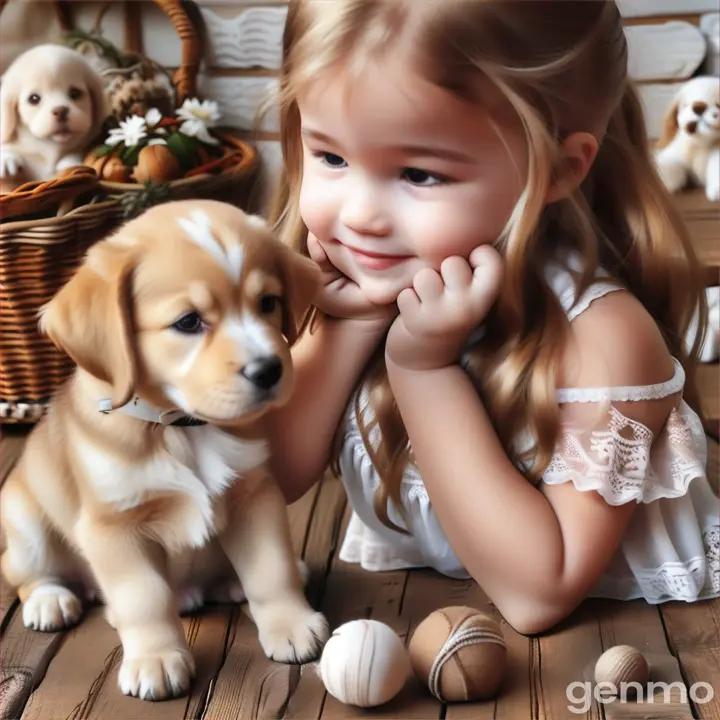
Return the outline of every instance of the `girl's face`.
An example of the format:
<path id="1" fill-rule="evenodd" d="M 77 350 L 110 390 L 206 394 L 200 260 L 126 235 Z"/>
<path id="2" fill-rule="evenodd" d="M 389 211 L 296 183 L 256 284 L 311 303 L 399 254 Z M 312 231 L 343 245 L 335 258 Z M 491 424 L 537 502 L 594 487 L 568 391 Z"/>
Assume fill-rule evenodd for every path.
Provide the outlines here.
<path id="1" fill-rule="evenodd" d="M 496 242 L 524 188 L 527 176 L 527 149 L 521 130 L 504 122 L 502 139 L 489 118 L 497 108 L 468 103 L 423 79 L 393 54 L 376 63 L 369 63 L 349 93 L 342 73 L 319 81 L 298 99 L 303 147 L 303 175 L 299 209 L 309 232 L 317 238 L 333 264 L 360 286 L 368 300 L 382 305 L 394 302 L 402 289 L 411 287 L 416 272 L 425 266 L 438 269 L 445 258 L 457 255 L 467 258 L 475 246 Z"/>

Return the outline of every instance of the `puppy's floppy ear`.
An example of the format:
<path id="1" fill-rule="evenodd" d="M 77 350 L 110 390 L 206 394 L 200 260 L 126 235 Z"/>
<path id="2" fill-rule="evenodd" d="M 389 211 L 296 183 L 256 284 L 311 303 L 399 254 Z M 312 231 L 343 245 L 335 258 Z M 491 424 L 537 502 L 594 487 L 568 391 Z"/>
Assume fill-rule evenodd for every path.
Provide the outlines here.
<path id="1" fill-rule="evenodd" d="M 19 85 L 14 79 L 11 73 L 7 72 L 2 78 L 0 85 L 0 143 L 9 143 L 14 139 L 19 122 L 18 106 L 19 92 Z"/>
<path id="2" fill-rule="evenodd" d="M 282 249 L 281 260 L 283 268 L 285 291 L 283 297 L 283 318 L 282 331 L 291 346 L 295 343 L 303 318 L 315 299 L 321 287 L 321 270 L 315 262 L 288 247 L 283 245 Z"/>
<path id="3" fill-rule="evenodd" d="M 660 136 L 656 144 L 657 149 L 661 149 L 667 146 L 673 140 L 679 129 L 678 118 L 680 99 L 676 98 L 664 116 L 661 126 Z"/>
<path id="4" fill-rule="evenodd" d="M 112 386 L 112 407 L 117 408 L 131 400 L 136 378 L 136 359 L 132 315 L 132 278 L 137 259 L 132 247 L 118 245 L 106 240 L 90 249 L 85 263 L 46 306 L 41 318 L 41 328 L 59 348 L 65 351 L 79 367 Z"/>
<path id="5" fill-rule="evenodd" d="M 91 97 L 93 117 L 93 123 L 91 134 L 93 139 L 97 137 L 105 121 L 111 112 L 109 100 L 106 93 L 104 80 L 100 74 L 84 59 L 86 67 L 86 76 L 85 78 L 87 89 Z"/>

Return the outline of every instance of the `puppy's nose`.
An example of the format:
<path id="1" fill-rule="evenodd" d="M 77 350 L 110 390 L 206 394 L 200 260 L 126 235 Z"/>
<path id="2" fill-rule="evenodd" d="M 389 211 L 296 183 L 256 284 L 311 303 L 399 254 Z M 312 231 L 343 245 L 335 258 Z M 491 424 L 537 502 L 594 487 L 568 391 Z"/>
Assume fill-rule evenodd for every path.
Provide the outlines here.
<path id="1" fill-rule="evenodd" d="M 247 380 L 257 387 L 263 390 L 268 390 L 275 386 L 282 376 L 283 368 L 281 361 L 277 356 L 272 355 L 255 360 L 249 363 L 242 368 L 241 373 Z"/>
<path id="2" fill-rule="evenodd" d="M 58 106 L 53 108 L 52 112 L 55 117 L 60 120 L 63 121 L 67 120 L 69 112 L 69 108 L 66 106 Z"/>

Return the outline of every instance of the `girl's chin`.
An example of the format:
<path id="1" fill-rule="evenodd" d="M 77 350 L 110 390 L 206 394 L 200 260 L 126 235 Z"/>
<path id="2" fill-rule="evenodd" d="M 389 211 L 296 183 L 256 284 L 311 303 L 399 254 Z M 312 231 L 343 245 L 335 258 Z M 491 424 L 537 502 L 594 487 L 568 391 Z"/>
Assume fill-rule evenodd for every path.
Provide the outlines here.
<path id="1" fill-rule="evenodd" d="M 404 287 L 396 283 L 382 282 L 366 278 L 362 278 L 359 282 L 360 288 L 365 298 L 374 304 L 382 306 L 391 304 L 396 302 L 398 296 Z"/>

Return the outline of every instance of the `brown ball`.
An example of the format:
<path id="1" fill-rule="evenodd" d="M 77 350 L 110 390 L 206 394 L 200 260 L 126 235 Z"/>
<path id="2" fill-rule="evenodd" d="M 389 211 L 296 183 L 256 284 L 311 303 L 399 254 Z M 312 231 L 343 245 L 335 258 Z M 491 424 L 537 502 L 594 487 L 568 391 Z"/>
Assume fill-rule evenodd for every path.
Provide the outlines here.
<path id="1" fill-rule="evenodd" d="M 601 655 L 596 664 L 594 674 L 596 683 L 611 683 L 619 692 L 621 683 L 635 683 L 646 684 L 649 678 L 649 667 L 646 659 L 640 651 L 628 645 L 619 645 L 610 648 Z"/>
<path id="2" fill-rule="evenodd" d="M 426 684 L 433 695 L 443 702 L 471 701 L 489 698 L 496 694 L 505 674 L 507 659 L 507 649 L 500 626 L 489 616 L 473 608 L 460 606 L 443 608 L 435 611 L 419 624 L 409 643 L 409 649 L 413 671 Z"/>
<path id="3" fill-rule="evenodd" d="M 143 184 L 149 181 L 157 184 L 177 179 L 182 175 L 180 164 L 168 147 L 164 145 L 148 145 L 139 152 L 137 164 L 133 173 L 133 179 L 138 183 Z"/>

